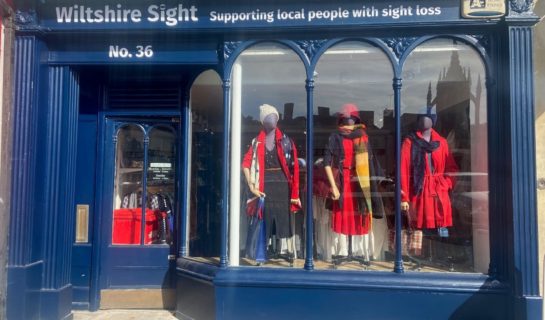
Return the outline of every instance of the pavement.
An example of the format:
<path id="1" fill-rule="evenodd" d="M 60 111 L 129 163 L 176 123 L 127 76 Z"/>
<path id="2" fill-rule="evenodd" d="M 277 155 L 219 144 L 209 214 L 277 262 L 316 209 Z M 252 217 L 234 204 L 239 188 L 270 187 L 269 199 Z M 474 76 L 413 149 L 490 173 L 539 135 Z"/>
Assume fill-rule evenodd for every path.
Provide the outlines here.
<path id="1" fill-rule="evenodd" d="M 117 309 L 112 310 L 100 310 L 95 312 L 83 311 L 73 311 L 73 320 L 166 320 L 177 319 L 174 316 L 172 311 L 164 310 L 153 310 Z"/>

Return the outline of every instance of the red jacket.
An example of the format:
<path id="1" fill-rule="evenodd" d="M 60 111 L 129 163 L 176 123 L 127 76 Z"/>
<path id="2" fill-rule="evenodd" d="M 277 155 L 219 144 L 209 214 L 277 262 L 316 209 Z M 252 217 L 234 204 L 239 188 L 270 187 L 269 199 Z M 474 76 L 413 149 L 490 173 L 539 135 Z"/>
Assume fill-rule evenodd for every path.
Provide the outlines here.
<path id="1" fill-rule="evenodd" d="M 276 139 L 276 148 L 281 166 L 289 185 L 290 189 L 291 199 L 299 199 L 299 167 L 296 147 L 292 140 L 285 135 L 277 128 L 275 133 Z M 265 141 L 266 133 L 262 130 L 256 138 L 257 142 L 257 156 L 259 164 L 259 180 L 260 182 L 259 189 L 262 193 L 264 191 L 265 155 Z M 252 161 L 253 151 L 253 147 L 250 146 L 243 159 L 242 168 L 250 169 Z M 292 151 L 289 160 L 290 164 L 289 166 L 286 158 L 286 153 L 282 144 L 282 140 L 285 138 L 289 139 Z M 301 208 L 297 205 L 291 203 L 291 211 L 297 211 Z M 290 172 L 290 166 L 292 170 Z"/>
<path id="2" fill-rule="evenodd" d="M 431 157 L 434 170 L 434 173 L 430 172 L 430 168 L 427 156 L 425 160 L 426 164 L 423 182 L 423 188 L 420 195 L 416 195 L 411 182 L 411 152 L 412 142 L 410 138 L 405 138 L 402 145 L 401 154 L 401 181 L 402 201 L 410 202 L 410 215 L 412 227 L 421 228 L 428 228 L 447 227 L 452 226 L 452 210 L 449 195 L 449 191 L 455 186 L 455 177 L 451 174 L 457 172 L 458 168 L 449 150 L 447 141 L 432 129 L 431 137 L 431 141 L 439 141 L 439 147 L 431 153 Z M 422 139 L 422 134 L 418 132 L 415 134 Z"/>

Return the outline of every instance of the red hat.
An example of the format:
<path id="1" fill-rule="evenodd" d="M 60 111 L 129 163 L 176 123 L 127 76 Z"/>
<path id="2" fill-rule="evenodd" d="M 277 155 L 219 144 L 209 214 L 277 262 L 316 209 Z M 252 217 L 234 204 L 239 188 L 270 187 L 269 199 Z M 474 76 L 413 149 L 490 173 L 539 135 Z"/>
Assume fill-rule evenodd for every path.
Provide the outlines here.
<path id="1" fill-rule="evenodd" d="M 353 117 L 359 119 L 357 120 L 361 120 L 360 118 L 359 111 L 357 105 L 356 105 L 352 103 L 348 103 L 343 105 L 339 116 L 341 117 L 339 118 L 348 118 Z"/>

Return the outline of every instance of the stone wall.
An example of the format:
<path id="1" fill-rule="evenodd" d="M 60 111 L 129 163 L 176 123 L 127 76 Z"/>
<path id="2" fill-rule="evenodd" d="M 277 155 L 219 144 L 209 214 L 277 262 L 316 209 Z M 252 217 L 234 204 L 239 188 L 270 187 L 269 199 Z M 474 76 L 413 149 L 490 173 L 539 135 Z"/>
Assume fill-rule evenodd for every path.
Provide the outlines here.
<path id="1" fill-rule="evenodd" d="M 12 112 L 11 91 L 12 51 L 13 31 L 11 27 L 11 19 L 8 17 L 2 17 L 0 28 L 1 35 L 0 38 L 0 135 L 0 319 L 5 319 L 5 313 L 6 292 L 7 284 L 7 261 L 9 218 L 10 184 L 11 172 L 11 134 Z M 0 9 L 0 14 L 2 13 L 2 9 Z"/>

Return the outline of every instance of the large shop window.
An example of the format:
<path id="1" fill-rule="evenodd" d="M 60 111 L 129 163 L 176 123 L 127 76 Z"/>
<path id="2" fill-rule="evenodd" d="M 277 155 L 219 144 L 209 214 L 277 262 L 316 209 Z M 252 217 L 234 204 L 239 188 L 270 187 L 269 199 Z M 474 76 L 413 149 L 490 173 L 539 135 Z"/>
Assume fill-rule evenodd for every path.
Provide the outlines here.
<path id="1" fill-rule="evenodd" d="M 403 216 L 404 220 L 403 249 L 406 254 L 412 256 L 414 262 L 432 270 L 442 270 L 487 273 L 490 254 L 489 235 L 488 182 L 487 95 L 485 86 L 486 72 L 478 52 L 466 44 L 449 39 L 437 39 L 424 43 L 413 50 L 404 65 L 401 113 L 403 139 L 401 159 L 401 181 L 403 206 L 409 210 Z"/>
<path id="2" fill-rule="evenodd" d="M 294 51 L 282 45 L 271 43 L 261 43 L 242 52 L 234 64 L 232 74 L 232 149 L 230 242 L 229 251 L 231 265 L 252 265 L 266 263 L 273 266 L 301 265 L 304 247 L 303 218 L 305 179 L 306 165 L 304 160 L 306 152 L 305 147 L 306 100 L 305 85 L 306 72 L 302 61 Z"/>
<path id="3" fill-rule="evenodd" d="M 189 162 L 190 187 L 186 190 L 189 194 L 187 229 L 189 256 L 201 258 L 206 262 L 218 263 L 220 252 L 220 222 L 221 176 L 223 160 L 222 156 L 223 118 L 223 94 L 221 80 L 216 72 L 212 70 L 208 70 L 201 73 L 194 81 L 190 93 L 190 145 L 188 158 Z"/>
<path id="4" fill-rule="evenodd" d="M 373 270 L 392 270 L 393 246 L 389 246 L 389 236 L 394 225 L 393 180 L 395 175 L 394 144 L 392 80 L 393 72 L 390 62 L 385 53 L 375 46 L 362 42 L 344 42 L 328 49 L 319 59 L 314 74 L 316 84 L 314 98 L 314 156 L 313 207 L 317 268 L 361 269 L 362 265 Z"/>
<path id="5" fill-rule="evenodd" d="M 394 68 L 390 59 L 380 46 L 364 41 L 337 42 L 325 50 L 312 68 L 315 85 L 312 110 L 313 132 L 309 132 L 313 141 L 313 164 L 306 164 L 306 98 L 304 65 L 294 50 L 280 44 L 264 43 L 250 47 L 239 55 L 232 68 L 231 109 L 232 113 L 230 190 L 229 261 L 231 265 L 263 265 L 273 267 L 291 266 L 302 267 L 307 240 L 306 219 L 313 219 L 313 254 L 315 269 L 392 271 L 396 254 L 400 250 L 405 269 L 432 272 L 487 272 L 490 258 L 488 211 L 487 111 L 486 71 L 479 53 L 466 43 L 448 38 L 439 38 L 417 45 L 402 62 L 401 114 L 395 114 Z M 401 186 L 401 242 L 396 244 L 395 183 Z M 400 117 L 402 127 L 401 162 L 396 164 L 395 117 Z M 307 165 L 313 165 L 314 178 L 311 184 L 306 181 Z M 313 205 L 312 216 L 304 214 L 310 200 Z M 312 199 L 305 198 L 307 188 L 312 188 Z M 396 168 L 400 168 L 401 176 L 396 178 Z"/>

